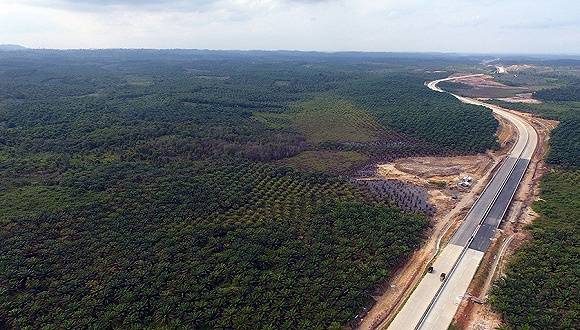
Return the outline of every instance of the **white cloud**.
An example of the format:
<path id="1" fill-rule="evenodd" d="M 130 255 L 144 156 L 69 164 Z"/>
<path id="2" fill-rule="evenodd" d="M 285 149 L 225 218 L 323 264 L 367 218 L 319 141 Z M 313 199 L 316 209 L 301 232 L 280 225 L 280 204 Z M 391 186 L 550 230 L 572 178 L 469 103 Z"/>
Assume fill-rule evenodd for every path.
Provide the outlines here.
<path id="1" fill-rule="evenodd" d="M 292 49 L 317 50 L 426 51 L 580 53 L 580 43 L 571 41 L 580 39 L 579 4 L 572 0 L 540 1 L 532 5 L 530 0 L 482 1 L 468 0 L 459 2 L 452 0 L 429 1 L 425 0 L 237 0 L 199 0 L 195 1 L 175 0 L 86 0 L 82 2 L 70 0 L 0 0 L 0 42 L 19 43 L 34 47 L 79 48 L 121 47 L 244 49 Z"/>

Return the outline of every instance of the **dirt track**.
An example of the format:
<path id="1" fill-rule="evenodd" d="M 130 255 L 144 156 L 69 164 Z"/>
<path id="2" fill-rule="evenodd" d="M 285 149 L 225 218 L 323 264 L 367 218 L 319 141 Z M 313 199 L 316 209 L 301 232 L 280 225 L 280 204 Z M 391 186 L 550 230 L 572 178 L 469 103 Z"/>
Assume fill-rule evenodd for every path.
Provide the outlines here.
<path id="1" fill-rule="evenodd" d="M 481 74 L 461 79 L 461 83 L 467 87 L 465 88 L 459 88 L 456 90 L 456 94 L 475 98 L 490 99 L 497 99 L 509 102 L 534 103 L 542 103 L 537 100 L 533 99 L 532 94 L 533 90 L 527 87 L 509 86 L 495 80 L 493 76 Z"/>

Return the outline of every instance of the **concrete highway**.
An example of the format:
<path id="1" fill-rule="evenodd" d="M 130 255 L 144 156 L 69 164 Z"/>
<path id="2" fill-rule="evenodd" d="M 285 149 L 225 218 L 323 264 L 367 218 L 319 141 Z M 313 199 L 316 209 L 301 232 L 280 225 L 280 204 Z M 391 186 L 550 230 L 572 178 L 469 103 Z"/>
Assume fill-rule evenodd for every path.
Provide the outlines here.
<path id="1" fill-rule="evenodd" d="M 537 144 L 538 137 L 536 131 L 527 121 L 503 108 L 474 99 L 449 93 L 462 102 L 486 107 L 513 124 L 517 128 L 518 138 L 513 147 L 466 216 L 463 222 L 450 241 L 433 263 L 434 272 L 425 275 L 397 315 L 387 328 L 392 330 L 417 329 L 444 330 L 448 328 L 467 289 L 509 206 L 529 163 Z M 481 75 L 475 74 L 435 80 L 426 85 L 435 92 L 446 92 L 437 86 L 439 82 L 467 78 Z M 446 273 L 445 281 L 440 280 L 440 273 Z"/>

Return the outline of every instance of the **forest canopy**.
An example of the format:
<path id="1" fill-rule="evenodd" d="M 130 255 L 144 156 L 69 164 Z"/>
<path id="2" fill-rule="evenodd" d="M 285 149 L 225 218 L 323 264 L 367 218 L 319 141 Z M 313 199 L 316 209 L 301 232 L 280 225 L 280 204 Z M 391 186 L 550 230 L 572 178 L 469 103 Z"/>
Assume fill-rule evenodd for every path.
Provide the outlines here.
<path id="1" fill-rule="evenodd" d="M 407 212 L 340 175 L 372 159 L 479 152 L 495 147 L 496 121 L 488 110 L 461 104 L 449 96 L 428 91 L 422 82 L 440 77 L 414 68 L 435 66 L 434 60 L 413 59 L 412 70 L 400 65 L 410 60 L 359 57 L 350 53 L 339 56 L 283 53 L 188 51 L 43 51 L 0 53 L 0 221 L 0 327 L 29 328 L 120 328 L 145 327 L 311 329 L 347 324 L 372 303 L 372 296 L 419 244 L 428 225 L 427 216 L 407 200 Z M 348 135 L 329 132 L 342 124 L 356 127 Z M 340 163 L 334 167 L 319 163 L 318 155 Z"/>

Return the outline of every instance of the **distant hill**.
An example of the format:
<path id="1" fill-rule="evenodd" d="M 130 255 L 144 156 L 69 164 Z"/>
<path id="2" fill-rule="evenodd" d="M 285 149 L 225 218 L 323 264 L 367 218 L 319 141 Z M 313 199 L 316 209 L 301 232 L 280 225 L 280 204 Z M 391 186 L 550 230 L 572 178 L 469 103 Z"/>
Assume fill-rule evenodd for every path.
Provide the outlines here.
<path id="1" fill-rule="evenodd" d="M 29 49 L 25 47 L 20 45 L 10 44 L 0 44 L 0 51 L 9 51 L 24 50 Z"/>

